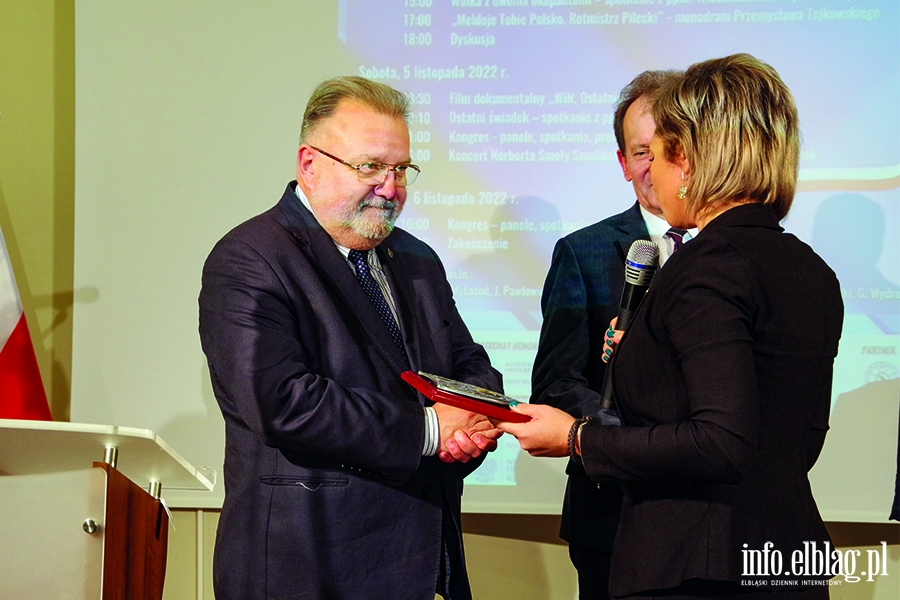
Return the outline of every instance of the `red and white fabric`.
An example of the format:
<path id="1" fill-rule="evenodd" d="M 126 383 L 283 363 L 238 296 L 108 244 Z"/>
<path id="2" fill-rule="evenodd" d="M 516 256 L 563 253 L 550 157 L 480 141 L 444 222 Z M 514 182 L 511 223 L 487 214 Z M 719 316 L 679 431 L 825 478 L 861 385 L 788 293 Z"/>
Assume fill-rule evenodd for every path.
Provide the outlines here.
<path id="1" fill-rule="evenodd" d="M 52 419 L 32 343 L 2 232 L 0 230 L 0 418 L 15 419 L 51 420 Z"/>

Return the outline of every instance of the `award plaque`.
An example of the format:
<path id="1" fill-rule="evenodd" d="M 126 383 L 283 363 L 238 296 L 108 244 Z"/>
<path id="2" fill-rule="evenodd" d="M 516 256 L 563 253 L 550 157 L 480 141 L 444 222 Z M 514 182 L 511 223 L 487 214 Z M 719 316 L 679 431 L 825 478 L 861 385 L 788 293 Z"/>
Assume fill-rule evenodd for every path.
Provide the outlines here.
<path id="1" fill-rule="evenodd" d="M 530 421 L 530 417 L 524 414 L 513 411 L 509 406 L 509 402 L 515 399 L 496 392 L 470 384 L 423 372 L 404 371 L 400 377 L 415 389 L 431 400 L 480 414 L 498 420 L 516 422 L 525 422 Z"/>

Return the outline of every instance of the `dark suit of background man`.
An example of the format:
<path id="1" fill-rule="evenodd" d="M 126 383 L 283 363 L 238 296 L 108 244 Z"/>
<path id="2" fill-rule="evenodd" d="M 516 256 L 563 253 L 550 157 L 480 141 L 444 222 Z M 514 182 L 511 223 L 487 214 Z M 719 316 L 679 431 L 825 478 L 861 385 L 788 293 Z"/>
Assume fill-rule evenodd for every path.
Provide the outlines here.
<path id="1" fill-rule="evenodd" d="M 618 157 L 625 179 L 632 183 L 638 200 L 630 209 L 561 238 L 555 248 L 541 299 L 543 323 L 532 376 L 532 403 L 548 404 L 561 409 L 576 417 L 595 415 L 600 411 L 599 399 L 606 366 L 602 359 L 605 333 L 612 318 L 616 316 L 624 282 L 624 262 L 631 244 L 638 239 L 651 239 L 659 245 L 662 262 L 673 252 L 674 242 L 666 233 L 668 229 L 650 182 L 649 146 L 655 127 L 650 111 L 652 95 L 675 72 L 647 71 L 638 76 L 622 90 L 615 110 L 614 129 L 618 145 Z M 608 585 L 611 552 L 622 500 L 622 491 L 616 483 L 596 484 L 587 477 L 582 466 L 570 461 L 567 467 L 568 480 L 563 509 L 560 536 L 569 543 L 570 559 L 577 570 L 580 599 L 609 598 Z"/>
<path id="2" fill-rule="evenodd" d="M 410 164 L 407 98 L 390 88 L 355 76 L 324 81 L 312 95 L 303 118 L 296 177 L 275 207 L 235 228 L 216 245 L 205 264 L 200 299 L 200 332 L 214 391 L 226 422 L 225 498 L 218 528 L 214 560 L 214 585 L 217 599 L 292 598 L 318 599 L 371 598 L 433 599 L 436 591 L 449 600 L 470 599 L 460 531 L 462 480 L 495 445 L 499 432 L 482 417 L 445 406 L 430 407 L 398 377 L 404 369 L 422 370 L 501 391 L 501 377 L 460 319 L 441 263 L 431 247 L 393 226 L 406 198 L 406 186 L 419 171 Z M 356 275 L 369 271 L 368 291 Z M 372 251 L 357 262 L 351 250 Z M 393 318 L 396 341 L 387 321 Z"/>

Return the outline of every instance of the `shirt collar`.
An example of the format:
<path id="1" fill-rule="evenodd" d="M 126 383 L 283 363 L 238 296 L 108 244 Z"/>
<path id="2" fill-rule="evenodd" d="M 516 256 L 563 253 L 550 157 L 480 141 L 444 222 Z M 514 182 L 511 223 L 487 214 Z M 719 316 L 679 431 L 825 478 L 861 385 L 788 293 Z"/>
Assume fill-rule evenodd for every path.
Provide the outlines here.
<path id="1" fill-rule="evenodd" d="M 299 201 L 312 213 L 315 219 L 315 214 L 311 207 L 308 199 L 301 189 L 299 185 L 294 188 L 294 192 Z M 368 253 L 368 260 L 370 267 L 376 270 L 381 270 L 381 264 L 376 252 L 373 251 Z M 345 259 L 351 264 L 348 257 L 350 248 L 340 245 L 332 239 L 332 241 Z"/>
<path id="2" fill-rule="evenodd" d="M 660 253 L 660 266 L 664 264 L 674 251 L 674 241 L 664 236 L 671 227 L 665 219 L 649 211 L 643 206 L 639 204 L 641 213 L 651 239 L 658 246 Z M 693 238 L 698 232 L 696 228 L 687 229 L 687 231 L 683 237 L 683 242 L 687 242 Z"/>

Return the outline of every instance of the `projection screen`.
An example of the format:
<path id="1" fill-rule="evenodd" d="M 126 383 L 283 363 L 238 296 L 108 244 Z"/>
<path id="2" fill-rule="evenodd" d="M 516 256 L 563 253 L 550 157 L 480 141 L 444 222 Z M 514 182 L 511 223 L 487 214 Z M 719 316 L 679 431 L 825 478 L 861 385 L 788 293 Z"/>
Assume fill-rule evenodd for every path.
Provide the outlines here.
<path id="1" fill-rule="evenodd" d="M 859 0 L 270 0 L 259 2 L 76 1 L 76 236 L 72 420 L 153 429 L 194 464 L 221 473 L 224 433 L 197 336 L 197 301 L 202 263 L 214 243 L 233 226 L 275 204 L 293 173 L 300 121 L 308 94 L 319 81 L 338 74 L 361 74 L 409 93 L 416 107 L 410 123 L 413 160 L 423 168 L 398 225 L 432 244 L 444 262 L 462 315 L 505 379 L 507 394 L 527 400 L 540 325 L 540 295 L 554 243 L 563 235 L 630 207 L 635 198 L 616 161 L 611 112 L 620 89 L 642 70 L 680 68 L 704 59 L 746 51 L 774 65 L 796 96 L 803 134 L 800 190 L 784 227 L 814 247 L 833 266 L 842 283 L 847 315 L 833 383 L 832 430 L 811 479 L 824 517 L 830 520 L 886 521 L 896 464 L 900 366 L 900 53 L 900 3 Z M 530 459 L 506 436 L 497 451 L 468 479 L 463 508 L 471 512 L 557 513 L 565 485 L 564 460 Z M 171 506 L 216 507 L 222 502 L 221 480 L 212 494 L 164 493 Z"/>

